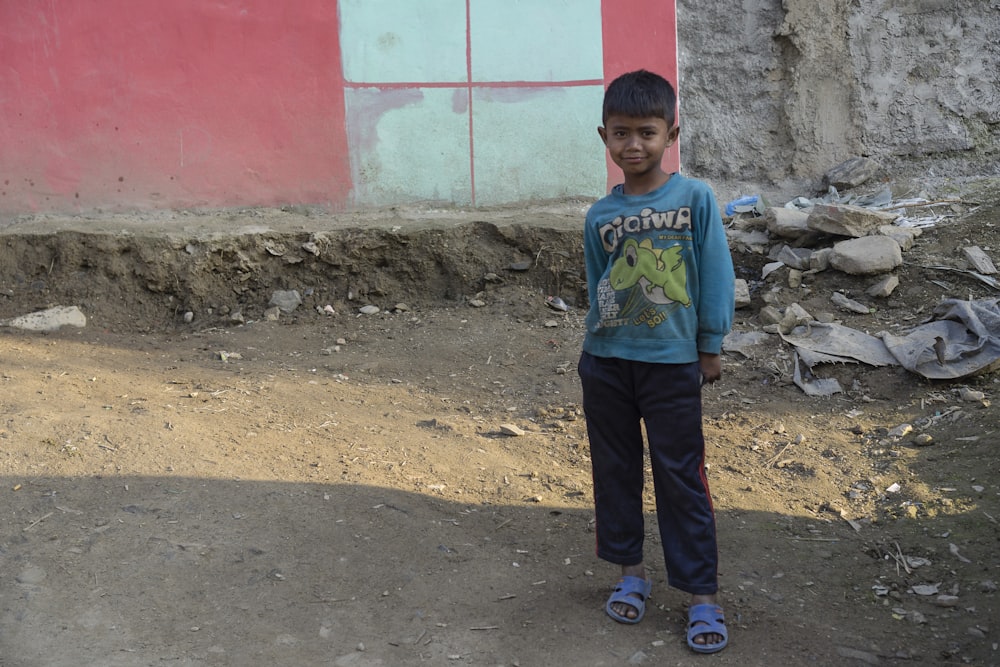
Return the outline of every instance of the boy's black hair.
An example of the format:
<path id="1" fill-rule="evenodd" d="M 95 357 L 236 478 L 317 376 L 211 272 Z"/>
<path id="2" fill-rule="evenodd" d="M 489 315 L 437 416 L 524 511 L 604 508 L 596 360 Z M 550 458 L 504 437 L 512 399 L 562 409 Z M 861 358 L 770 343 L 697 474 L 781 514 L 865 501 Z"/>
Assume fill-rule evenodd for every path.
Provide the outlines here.
<path id="1" fill-rule="evenodd" d="M 621 75 L 613 80 L 605 92 L 603 107 L 602 123 L 606 122 L 610 115 L 622 115 L 634 118 L 647 117 L 656 117 L 665 119 L 669 127 L 673 127 L 675 119 L 677 97 L 673 86 L 660 75 L 644 70 L 638 70 Z"/>

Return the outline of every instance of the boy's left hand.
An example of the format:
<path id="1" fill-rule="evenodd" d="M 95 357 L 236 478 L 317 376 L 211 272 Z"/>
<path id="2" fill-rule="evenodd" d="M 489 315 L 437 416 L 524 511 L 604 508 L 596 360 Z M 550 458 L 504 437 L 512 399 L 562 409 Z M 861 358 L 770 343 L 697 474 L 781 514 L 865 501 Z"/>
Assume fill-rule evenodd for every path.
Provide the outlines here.
<path id="1" fill-rule="evenodd" d="M 715 382 L 721 378 L 721 355 L 699 352 L 699 365 L 704 384 L 710 384 Z"/>

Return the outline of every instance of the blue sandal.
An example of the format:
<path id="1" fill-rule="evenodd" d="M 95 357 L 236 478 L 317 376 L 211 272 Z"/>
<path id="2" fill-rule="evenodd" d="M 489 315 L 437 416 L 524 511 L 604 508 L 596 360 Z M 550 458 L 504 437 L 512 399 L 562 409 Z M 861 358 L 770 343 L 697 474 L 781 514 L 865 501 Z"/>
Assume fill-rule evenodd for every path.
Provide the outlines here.
<path id="1" fill-rule="evenodd" d="M 616 621 L 627 624 L 638 624 L 642 619 L 645 612 L 645 602 L 649 598 L 651 590 L 651 582 L 647 579 L 631 576 L 623 576 L 617 583 L 614 591 L 607 601 L 605 609 L 607 614 Z M 637 615 L 634 619 L 618 613 L 613 609 L 612 604 L 623 603 L 635 608 Z"/>
<path id="2" fill-rule="evenodd" d="M 728 642 L 728 634 L 725 624 L 723 611 L 721 607 L 715 604 L 706 603 L 693 605 L 688 610 L 688 623 L 687 642 L 690 648 L 696 652 L 705 654 L 716 653 L 726 647 Z M 722 642 L 710 644 L 700 644 L 693 641 L 697 636 L 705 634 L 717 634 L 722 636 Z"/>

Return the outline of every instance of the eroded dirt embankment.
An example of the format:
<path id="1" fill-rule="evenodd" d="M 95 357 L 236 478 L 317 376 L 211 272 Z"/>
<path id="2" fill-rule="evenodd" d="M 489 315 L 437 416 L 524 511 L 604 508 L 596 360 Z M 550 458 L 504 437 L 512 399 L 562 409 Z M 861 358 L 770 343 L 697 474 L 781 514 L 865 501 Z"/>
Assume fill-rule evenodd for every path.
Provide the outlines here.
<path id="1" fill-rule="evenodd" d="M 243 320 L 261 319 L 275 290 L 297 290 L 307 308 L 355 309 L 368 303 L 389 309 L 400 303 L 415 305 L 467 301 L 491 283 L 511 283 L 560 294 L 570 302 L 583 301 L 581 215 L 574 211 L 519 211 L 521 217 L 512 221 L 513 212 L 461 214 L 451 211 L 423 214 L 422 218 L 317 216 L 277 211 L 208 214 L 171 221 L 116 216 L 102 219 L 34 219 L 5 227 L 0 234 L 0 317 L 9 317 L 55 305 L 78 305 L 95 325 L 119 331 L 169 330 L 185 324 L 184 313 L 192 312 L 200 328 L 228 322 L 238 313 Z"/>

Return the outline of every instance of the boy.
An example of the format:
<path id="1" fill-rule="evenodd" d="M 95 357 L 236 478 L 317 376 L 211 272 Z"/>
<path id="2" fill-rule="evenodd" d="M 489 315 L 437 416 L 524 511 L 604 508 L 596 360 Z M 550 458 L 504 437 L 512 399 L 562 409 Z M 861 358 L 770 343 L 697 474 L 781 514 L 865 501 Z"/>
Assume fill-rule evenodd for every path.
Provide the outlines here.
<path id="1" fill-rule="evenodd" d="M 701 419 L 701 385 L 721 378 L 721 342 L 731 326 L 734 308 L 734 270 L 719 210 L 709 185 L 662 169 L 661 156 L 678 139 L 679 129 L 675 124 L 676 95 L 671 85 L 661 76 L 642 70 L 617 77 L 606 90 L 599 133 L 614 163 L 624 171 L 624 181 L 591 207 L 585 219 L 584 250 L 590 305 L 579 369 L 592 459 L 598 557 L 621 566 L 621 578 L 606 605 L 606 612 L 619 623 L 637 623 L 642 619 L 651 586 L 643 562 L 643 421 L 648 439 L 659 527 L 669 584 L 691 595 L 687 642 L 698 653 L 722 651 L 728 640 L 722 609 L 717 605 L 717 546 L 714 514 L 704 469 L 704 443 Z"/>

